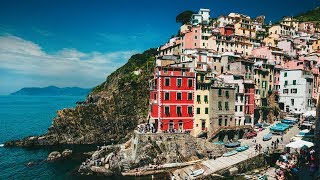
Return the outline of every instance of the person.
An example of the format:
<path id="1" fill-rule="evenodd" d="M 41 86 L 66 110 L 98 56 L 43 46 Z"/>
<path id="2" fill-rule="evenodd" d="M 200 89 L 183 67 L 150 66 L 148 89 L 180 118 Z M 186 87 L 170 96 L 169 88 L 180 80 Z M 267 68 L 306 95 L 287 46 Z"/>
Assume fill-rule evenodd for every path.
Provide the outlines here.
<path id="1" fill-rule="evenodd" d="M 216 156 L 214 154 L 213 159 L 216 160 Z"/>

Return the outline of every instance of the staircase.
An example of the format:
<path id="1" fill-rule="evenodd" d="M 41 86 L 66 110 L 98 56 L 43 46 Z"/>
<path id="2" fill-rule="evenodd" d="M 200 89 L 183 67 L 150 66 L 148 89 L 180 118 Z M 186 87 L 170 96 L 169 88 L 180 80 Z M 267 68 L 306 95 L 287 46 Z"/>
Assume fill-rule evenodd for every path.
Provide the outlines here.
<path id="1" fill-rule="evenodd" d="M 126 156 L 123 151 L 120 151 L 119 158 L 120 156 L 120 159 L 125 160 L 123 162 L 122 163 L 123 167 L 122 171 L 125 172 L 130 170 L 130 167 L 128 163 L 127 164 L 127 160 L 126 162 L 125 159 L 127 159 Z"/>

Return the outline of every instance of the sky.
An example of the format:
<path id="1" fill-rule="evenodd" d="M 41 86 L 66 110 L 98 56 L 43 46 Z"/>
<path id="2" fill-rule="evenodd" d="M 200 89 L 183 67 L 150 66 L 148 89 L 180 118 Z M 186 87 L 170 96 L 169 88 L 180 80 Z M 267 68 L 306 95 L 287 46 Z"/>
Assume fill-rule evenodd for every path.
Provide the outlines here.
<path id="1" fill-rule="evenodd" d="M 212 18 L 221 15 L 226 15 L 231 12 L 236 12 L 252 16 L 265 15 L 267 22 L 280 20 L 284 16 L 292 16 L 311 9 L 320 6 L 319 0 L 235 0 L 123 0 L 19 0 L 0 0 L 0 95 L 5 95 L 25 87 L 43 87 L 53 85 L 60 87 L 70 87 L 75 86 L 87 88 L 91 88 L 103 82 L 109 74 L 127 62 L 131 55 L 142 52 L 152 47 L 158 47 L 166 42 L 174 34 L 178 32 L 179 24 L 175 22 L 175 16 L 187 9 L 197 12 L 201 8 L 210 8 Z"/>

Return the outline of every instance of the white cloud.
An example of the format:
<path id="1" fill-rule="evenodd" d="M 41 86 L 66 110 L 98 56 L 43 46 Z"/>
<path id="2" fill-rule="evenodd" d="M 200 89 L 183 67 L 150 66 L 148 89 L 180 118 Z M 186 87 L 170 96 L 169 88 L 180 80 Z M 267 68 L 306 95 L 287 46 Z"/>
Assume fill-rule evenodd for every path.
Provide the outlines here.
<path id="1" fill-rule="evenodd" d="M 49 54 L 42 50 L 40 46 L 34 43 L 15 36 L 0 36 L 0 83 L 3 84 L 10 85 L 9 79 L 12 79 L 12 75 L 17 77 L 15 78 L 18 82 L 22 78 L 21 87 L 15 87 L 15 89 L 24 87 L 37 86 L 57 85 L 58 86 L 69 86 L 92 87 L 104 81 L 106 76 L 125 63 L 132 54 L 137 53 L 137 51 L 120 51 L 108 53 L 96 52 L 87 53 L 81 52 L 75 49 L 64 49 L 53 54 Z"/>

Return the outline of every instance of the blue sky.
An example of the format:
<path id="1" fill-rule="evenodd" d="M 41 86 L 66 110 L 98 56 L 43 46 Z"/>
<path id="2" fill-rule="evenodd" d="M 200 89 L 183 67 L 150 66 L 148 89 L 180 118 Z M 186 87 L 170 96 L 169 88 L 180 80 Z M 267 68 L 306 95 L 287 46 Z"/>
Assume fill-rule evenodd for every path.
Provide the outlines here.
<path id="1" fill-rule="evenodd" d="M 125 63 L 132 54 L 142 51 L 151 47 L 157 47 L 166 42 L 171 35 L 177 33 L 179 25 L 175 21 L 176 15 L 185 10 L 198 11 L 199 8 L 210 8 L 212 17 L 231 12 L 236 12 L 247 14 L 252 17 L 263 14 L 269 20 L 276 21 L 287 15 L 294 15 L 311 9 L 320 5 L 320 0 L 306 0 L 302 1 L 292 0 L 228 0 L 163 0 L 159 1 L 149 0 L 86 0 L 28 0 L 0 0 L 0 94 L 7 94 L 24 87 L 56 85 L 61 87 L 68 86 L 92 87 L 104 81 L 108 74 Z"/>

